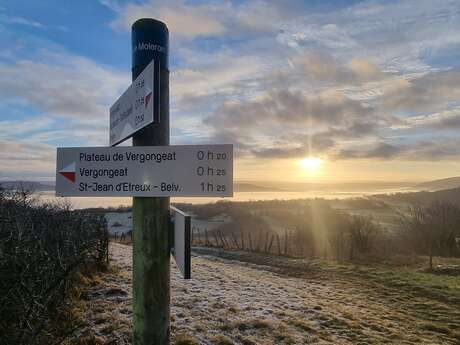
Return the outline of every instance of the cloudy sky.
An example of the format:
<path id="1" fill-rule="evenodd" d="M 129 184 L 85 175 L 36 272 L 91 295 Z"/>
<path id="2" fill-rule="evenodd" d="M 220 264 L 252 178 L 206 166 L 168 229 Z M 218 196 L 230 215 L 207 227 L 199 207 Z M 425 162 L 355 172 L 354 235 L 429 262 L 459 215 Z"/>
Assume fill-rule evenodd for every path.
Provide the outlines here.
<path id="1" fill-rule="evenodd" d="M 56 146 L 102 146 L 108 144 L 108 108 L 131 82 L 130 26 L 139 17 L 151 17 L 165 21 L 170 30 L 171 108 L 171 140 L 172 144 L 235 143 L 236 178 L 242 180 L 322 181 L 327 182 L 362 180 L 425 180 L 460 175 L 460 4 L 458 0 L 370 1 L 313 0 L 309 1 L 186 1 L 182 0 L 146 1 L 88 0 L 66 2 L 49 0 L 37 1 L 8 0 L 0 2 L 0 179 L 54 180 Z"/>

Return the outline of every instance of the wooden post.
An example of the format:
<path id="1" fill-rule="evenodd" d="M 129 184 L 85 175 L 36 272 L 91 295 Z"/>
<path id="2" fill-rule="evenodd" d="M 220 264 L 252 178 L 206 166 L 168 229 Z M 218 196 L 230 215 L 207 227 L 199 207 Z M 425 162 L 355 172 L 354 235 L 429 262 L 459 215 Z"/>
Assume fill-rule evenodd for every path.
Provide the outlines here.
<path id="1" fill-rule="evenodd" d="M 268 243 L 268 231 L 266 232 L 265 241 L 264 248 L 264 252 L 267 253 Z"/>
<path id="2" fill-rule="evenodd" d="M 216 245 L 216 247 L 219 247 L 219 241 L 215 230 L 213 233 L 215 239 Z"/>
<path id="3" fill-rule="evenodd" d="M 238 249 L 239 249 L 238 243 L 235 235 L 234 232 L 231 232 L 231 236 L 234 244 L 235 244 L 235 248 Z"/>
<path id="4" fill-rule="evenodd" d="M 271 248 L 274 240 L 274 237 L 276 236 L 272 235 L 270 240 L 267 252 L 269 253 L 271 252 Z"/>
<path id="5" fill-rule="evenodd" d="M 207 229 L 203 230 L 205 231 L 205 246 L 209 246 L 209 242 Z"/>
<path id="6" fill-rule="evenodd" d="M 169 197 L 133 197 L 133 345 L 168 345 L 170 333 L 170 259 L 169 236 Z M 154 101 L 154 122 L 133 135 L 133 146 L 146 146 L 169 145 L 169 77 L 168 54 L 168 30 L 165 24 L 153 19 L 145 18 L 137 20 L 132 26 L 132 80 L 136 78 L 153 59 L 155 64 L 153 97 Z M 147 46 L 159 47 L 155 50 L 139 48 Z"/>
<path id="7" fill-rule="evenodd" d="M 249 242 L 250 247 L 250 251 L 253 251 L 253 246 L 251 234 L 252 233 L 248 232 Z"/>
<path id="8" fill-rule="evenodd" d="M 219 232 L 218 230 L 218 234 L 220 238 L 222 244 L 222 248 L 223 248 L 227 247 L 226 242 L 227 241 L 224 241 L 223 235 L 220 230 Z"/>
<path id="9" fill-rule="evenodd" d="M 244 234 L 243 232 L 242 232 L 240 232 L 241 236 L 241 244 L 242 250 L 245 250 Z"/>
<path id="10" fill-rule="evenodd" d="M 281 256 L 281 247 L 279 235 L 277 233 L 276 237 L 277 239 L 278 255 Z"/>
<path id="11" fill-rule="evenodd" d="M 288 233 L 286 229 L 285 234 L 284 250 L 284 253 L 287 257 L 288 253 Z"/>

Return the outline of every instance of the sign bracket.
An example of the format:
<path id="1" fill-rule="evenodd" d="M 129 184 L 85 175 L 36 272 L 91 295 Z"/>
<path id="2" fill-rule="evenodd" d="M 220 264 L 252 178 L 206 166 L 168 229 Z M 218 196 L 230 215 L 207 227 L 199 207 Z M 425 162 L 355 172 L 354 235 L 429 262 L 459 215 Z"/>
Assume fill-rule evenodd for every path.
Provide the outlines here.
<path id="1" fill-rule="evenodd" d="M 182 274 L 184 279 L 191 279 L 191 216 L 177 208 L 173 206 L 170 206 L 170 224 L 172 224 L 172 229 L 170 232 L 170 241 L 172 240 L 171 252 L 175 260 L 178 267 Z"/>

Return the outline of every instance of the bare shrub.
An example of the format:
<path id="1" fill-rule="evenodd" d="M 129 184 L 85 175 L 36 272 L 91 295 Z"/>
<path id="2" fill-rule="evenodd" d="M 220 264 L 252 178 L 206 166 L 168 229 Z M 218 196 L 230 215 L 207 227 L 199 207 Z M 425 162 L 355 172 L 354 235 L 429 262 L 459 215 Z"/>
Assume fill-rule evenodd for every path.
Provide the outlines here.
<path id="1" fill-rule="evenodd" d="M 358 216 L 351 216 L 349 221 L 347 225 L 347 232 L 349 236 L 349 242 L 350 252 L 349 259 L 352 260 L 356 252 L 356 251 L 362 254 L 368 254 L 373 247 L 373 241 L 380 232 L 380 227 L 374 221 L 372 217 Z"/>
<path id="2" fill-rule="evenodd" d="M 72 211 L 65 205 L 36 204 L 30 193 L 23 191 L 9 191 L 0 189 L 0 333 L 4 342 L 10 344 L 31 344 L 54 343 L 65 337 L 72 320 L 72 304 L 69 298 L 72 292 L 75 273 L 91 266 L 106 267 L 108 259 L 108 234 L 106 222 L 104 217 L 82 211 Z"/>

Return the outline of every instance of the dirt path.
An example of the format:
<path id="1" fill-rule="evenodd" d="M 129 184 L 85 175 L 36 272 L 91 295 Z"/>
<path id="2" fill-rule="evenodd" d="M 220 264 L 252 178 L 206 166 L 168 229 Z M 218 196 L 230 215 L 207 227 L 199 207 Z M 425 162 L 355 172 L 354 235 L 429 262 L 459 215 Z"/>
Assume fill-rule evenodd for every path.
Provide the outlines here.
<path id="1" fill-rule="evenodd" d="M 289 272 L 273 272 L 264 266 L 199 254 L 192 259 L 192 280 L 184 281 L 173 264 L 171 273 L 172 299 L 172 334 L 174 339 L 181 335 L 188 334 L 200 344 L 357 344 L 459 344 L 460 340 L 455 338 L 460 327 L 460 311 L 454 306 L 388 288 L 378 284 L 329 273 L 307 272 L 290 276 Z M 89 295 L 88 327 L 81 334 L 95 334 L 100 344 L 130 344 L 131 334 L 131 247 L 112 243 L 111 250 L 113 263 L 120 270 L 106 275 L 101 285 L 92 289 Z"/>

